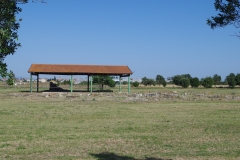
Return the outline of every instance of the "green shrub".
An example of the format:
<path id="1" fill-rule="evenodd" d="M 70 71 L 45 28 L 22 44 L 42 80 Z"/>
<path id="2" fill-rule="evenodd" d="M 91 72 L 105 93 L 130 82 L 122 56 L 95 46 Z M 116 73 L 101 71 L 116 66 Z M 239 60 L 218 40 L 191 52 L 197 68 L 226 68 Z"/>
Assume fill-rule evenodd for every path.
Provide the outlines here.
<path id="1" fill-rule="evenodd" d="M 190 79 L 192 79 L 192 78 L 190 74 L 183 74 L 181 75 L 177 75 L 172 78 L 173 83 L 178 86 L 181 86 L 184 88 L 181 83 L 182 83 L 181 80 L 181 79 L 188 79 L 190 83 Z M 183 80 L 185 81 L 187 80 Z"/>
<path id="2" fill-rule="evenodd" d="M 190 84 L 190 82 L 188 78 L 181 78 L 180 81 L 180 86 L 182 86 L 184 88 L 188 88 Z"/>
<path id="3" fill-rule="evenodd" d="M 238 73 L 235 77 L 236 81 L 236 85 L 240 85 L 240 74 Z"/>
<path id="4" fill-rule="evenodd" d="M 207 77 L 203 79 L 202 80 L 202 86 L 206 88 L 212 88 L 212 86 L 214 83 L 214 81 L 212 77 Z"/>
<path id="5" fill-rule="evenodd" d="M 136 81 L 132 83 L 133 87 L 138 87 L 139 86 L 139 82 Z"/>
<path id="6" fill-rule="evenodd" d="M 234 73 L 230 73 L 226 78 L 227 84 L 228 82 L 229 87 L 234 88 L 235 87 L 237 83 L 236 82 L 236 77 Z"/>
<path id="7" fill-rule="evenodd" d="M 165 80 L 163 76 L 159 75 L 157 75 L 155 80 L 156 84 L 160 85 L 163 84 L 163 83 Z"/>
<path id="8" fill-rule="evenodd" d="M 148 78 L 147 77 L 143 77 L 142 80 L 142 82 L 141 83 L 145 86 L 149 85 L 148 84 Z"/>
<path id="9" fill-rule="evenodd" d="M 192 88 L 198 88 L 198 87 L 200 84 L 200 82 L 198 78 L 196 77 L 190 79 L 190 84 Z"/>
<path id="10" fill-rule="evenodd" d="M 164 80 L 162 83 L 163 87 L 166 87 L 167 86 L 167 82 Z"/>
<path id="11" fill-rule="evenodd" d="M 122 84 L 125 85 L 129 83 L 127 81 L 123 81 Z"/>
<path id="12" fill-rule="evenodd" d="M 65 80 L 61 83 L 64 85 L 70 85 L 71 83 L 71 81 L 69 80 Z"/>
<path id="13" fill-rule="evenodd" d="M 156 85 L 156 81 L 155 83 L 154 79 L 148 79 L 148 85 L 150 85 L 151 87 L 151 85 L 155 86 Z"/>
<path id="14" fill-rule="evenodd" d="M 156 83 L 154 80 L 155 79 L 146 78 L 148 77 L 144 77 L 143 76 L 142 81 L 141 83 L 146 86 L 148 85 L 152 86 L 150 85 L 154 85 L 155 87 Z"/>
<path id="15" fill-rule="evenodd" d="M 60 86 L 61 82 L 60 84 L 60 81 L 57 81 L 57 86 Z"/>
<path id="16" fill-rule="evenodd" d="M 100 75 L 96 75 L 94 76 L 93 77 L 93 83 L 95 84 L 99 84 L 101 86 L 101 90 L 103 90 L 104 85 L 107 85 L 112 88 L 115 87 L 116 84 L 115 81 L 114 82 L 110 76 Z"/>
<path id="17" fill-rule="evenodd" d="M 111 79 L 109 79 L 108 82 L 108 86 L 112 88 L 114 88 L 116 84 L 116 82 Z"/>
<path id="18" fill-rule="evenodd" d="M 215 86 L 220 84 L 221 80 L 221 76 L 216 74 L 213 76 L 214 84 Z"/>
<path id="19" fill-rule="evenodd" d="M 8 75 L 9 78 L 7 80 L 7 84 L 12 86 L 14 83 L 15 77 L 14 73 L 10 70 L 10 73 Z"/>
<path id="20" fill-rule="evenodd" d="M 172 78 L 174 84 L 178 86 L 180 86 L 180 82 L 182 77 L 179 75 L 177 75 Z"/>

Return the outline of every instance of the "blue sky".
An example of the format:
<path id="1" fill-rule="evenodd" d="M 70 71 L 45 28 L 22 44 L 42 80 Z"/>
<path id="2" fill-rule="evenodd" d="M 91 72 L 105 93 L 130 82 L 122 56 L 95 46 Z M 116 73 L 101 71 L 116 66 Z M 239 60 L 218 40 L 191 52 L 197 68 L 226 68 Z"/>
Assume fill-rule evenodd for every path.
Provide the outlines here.
<path id="1" fill-rule="evenodd" d="M 124 0 L 78 0 L 64 1 L 48 0 L 48 4 L 34 3 L 22 4 L 18 5 L 24 10 L 17 16 L 23 19 L 19 32 L 19 41 L 22 45 L 13 56 L 9 56 L 4 60 L 8 65 L 8 69 L 13 70 L 17 77 L 29 77 L 28 69 L 32 63 L 49 64 L 85 64 L 108 65 L 128 65 L 134 73 L 131 77 L 143 77 L 154 78 L 159 74 L 165 77 L 170 77 L 179 74 L 190 74 L 194 77 L 202 78 L 216 74 L 221 75 L 223 80 L 230 73 L 239 73 L 239 58 L 240 60 L 239 47 L 240 39 L 231 35 L 237 33 L 238 29 L 230 26 L 213 30 L 206 24 L 206 19 L 217 14 L 214 8 L 214 0 Z M 39 77 L 46 77 L 42 75 Z"/>

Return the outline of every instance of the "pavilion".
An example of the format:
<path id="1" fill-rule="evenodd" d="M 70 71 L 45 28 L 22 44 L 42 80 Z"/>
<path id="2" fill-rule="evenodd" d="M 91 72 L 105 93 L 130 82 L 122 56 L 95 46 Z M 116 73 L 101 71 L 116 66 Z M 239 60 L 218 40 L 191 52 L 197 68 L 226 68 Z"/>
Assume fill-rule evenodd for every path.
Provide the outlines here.
<path id="1" fill-rule="evenodd" d="M 59 64 L 32 64 L 27 72 L 30 73 L 30 92 L 32 92 L 32 75 L 37 76 L 37 93 L 39 90 L 39 75 L 41 74 L 54 75 L 70 75 L 71 77 L 70 91 L 72 92 L 73 90 L 73 86 L 72 88 L 73 82 L 73 75 L 87 75 L 88 77 L 88 92 L 89 90 L 92 94 L 92 76 L 95 75 L 104 75 L 119 76 L 119 92 L 121 92 L 121 77 L 128 77 L 128 92 L 130 95 L 130 76 L 132 72 L 128 66 L 118 66 L 98 65 L 79 65 Z"/>

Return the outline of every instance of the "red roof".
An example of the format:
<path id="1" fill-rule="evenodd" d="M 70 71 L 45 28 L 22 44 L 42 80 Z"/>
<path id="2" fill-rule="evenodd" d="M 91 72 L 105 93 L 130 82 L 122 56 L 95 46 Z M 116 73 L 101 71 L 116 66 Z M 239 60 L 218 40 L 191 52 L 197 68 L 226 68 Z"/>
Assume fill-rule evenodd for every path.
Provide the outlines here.
<path id="1" fill-rule="evenodd" d="M 28 71 L 29 73 L 36 74 L 47 74 L 66 75 L 102 75 L 100 74 L 109 75 L 119 75 L 123 76 L 132 74 L 132 72 L 129 68 L 128 66 L 118 66 L 98 65 L 76 65 L 58 64 L 32 64 Z"/>

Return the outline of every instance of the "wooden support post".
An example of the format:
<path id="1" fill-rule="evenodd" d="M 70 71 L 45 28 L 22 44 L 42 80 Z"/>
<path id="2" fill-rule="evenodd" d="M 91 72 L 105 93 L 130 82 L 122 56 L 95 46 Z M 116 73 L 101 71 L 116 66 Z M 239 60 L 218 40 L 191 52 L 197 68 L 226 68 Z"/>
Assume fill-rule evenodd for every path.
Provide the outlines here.
<path id="1" fill-rule="evenodd" d="M 90 91 L 89 88 L 89 74 L 87 80 L 88 78 L 87 88 L 88 93 Z"/>
<path id="2" fill-rule="evenodd" d="M 37 92 L 39 92 L 39 74 L 37 74 Z"/>
<path id="3" fill-rule="evenodd" d="M 128 77 L 128 94 L 130 94 L 130 74 Z"/>
<path id="4" fill-rule="evenodd" d="M 119 76 L 119 92 L 121 92 L 121 76 Z"/>
<path id="5" fill-rule="evenodd" d="M 30 91 L 32 94 L 32 73 L 30 73 Z"/>
<path id="6" fill-rule="evenodd" d="M 90 77 L 90 91 L 92 94 L 92 74 Z"/>
<path id="7" fill-rule="evenodd" d="M 72 74 L 71 76 L 71 87 L 70 88 L 72 94 Z"/>

